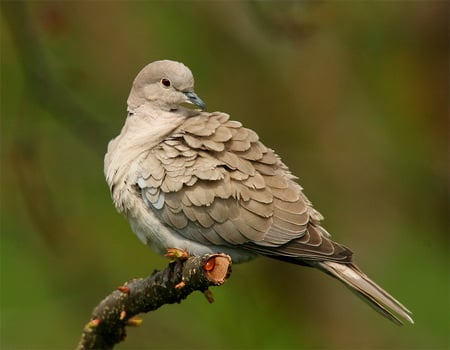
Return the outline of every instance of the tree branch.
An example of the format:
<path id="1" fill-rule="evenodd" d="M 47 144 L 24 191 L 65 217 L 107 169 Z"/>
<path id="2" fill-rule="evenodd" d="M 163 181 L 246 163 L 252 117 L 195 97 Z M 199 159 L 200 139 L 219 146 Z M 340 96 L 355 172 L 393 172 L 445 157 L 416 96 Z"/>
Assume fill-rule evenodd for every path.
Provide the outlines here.
<path id="1" fill-rule="evenodd" d="M 155 271 L 150 277 L 130 280 L 109 295 L 95 307 L 90 320 L 84 328 L 77 350 L 98 349 L 112 349 L 114 345 L 124 340 L 126 336 L 126 326 L 139 325 L 142 321 L 134 316 L 138 314 L 155 310 L 165 304 L 179 303 L 194 291 L 203 291 L 209 302 L 214 301 L 208 289 L 211 286 L 218 286 L 224 283 L 231 273 L 231 258 L 223 254 L 209 254 L 201 256 L 193 256 L 183 260 L 178 260 L 169 264 L 163 271 Z"/>

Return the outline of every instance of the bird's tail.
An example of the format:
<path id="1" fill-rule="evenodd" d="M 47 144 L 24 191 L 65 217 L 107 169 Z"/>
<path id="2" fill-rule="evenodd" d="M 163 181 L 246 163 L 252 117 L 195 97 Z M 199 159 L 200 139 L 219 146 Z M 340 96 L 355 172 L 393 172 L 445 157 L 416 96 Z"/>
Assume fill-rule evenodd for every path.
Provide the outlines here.
<path id="1" fill-rule="evenodd" d="M 341 263 L 329 261 L 316 262 L 317 267 L 344 283 L 347 287 L 360 297 L 378 312 L 398 325 L 403 325 L 403 322 L 406 321 L 412 324 L 414 323 L 409 310 L 393 297 L 374 282 L 360 270 L 357 266 L 352 263 Z"/>

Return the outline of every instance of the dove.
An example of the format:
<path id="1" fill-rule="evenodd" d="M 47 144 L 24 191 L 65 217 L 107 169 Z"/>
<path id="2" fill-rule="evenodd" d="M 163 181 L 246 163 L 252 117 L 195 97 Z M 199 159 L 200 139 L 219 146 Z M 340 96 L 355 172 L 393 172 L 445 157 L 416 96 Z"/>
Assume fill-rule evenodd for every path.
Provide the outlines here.
<path id="1" fill-rule="evenodd" d="M 134 81 L 127 102 L 127 116 L 120 134 L 109 142 L 104 161 L 104 171 L 115 207 L 129 222 L 132 230 L 140 240 L 159 253 L 164 254 L 170 249 L 180 249 L 191 255 L 201 255 L 211 253 L 224 253 L 230 255 L 234 263 L 246 262 L 260 255 L 295 264 L 317 268 L 340 281 L 384 316 L 397 324 L 414 323 L 409 310 L 374 282 L 354 264 L 351 249 L 332 240 L 330 235 L 322 226 L 323 216 L 313 207 L 296 178 L 276 153 L 261 142 L 256 132 L 231 119 L 227 113 L 206 111 L 206 105 L 194 91 L 194 78 L 190 69 L 182 63 L 169 60 L 151 62 L 139 72 Z"/>

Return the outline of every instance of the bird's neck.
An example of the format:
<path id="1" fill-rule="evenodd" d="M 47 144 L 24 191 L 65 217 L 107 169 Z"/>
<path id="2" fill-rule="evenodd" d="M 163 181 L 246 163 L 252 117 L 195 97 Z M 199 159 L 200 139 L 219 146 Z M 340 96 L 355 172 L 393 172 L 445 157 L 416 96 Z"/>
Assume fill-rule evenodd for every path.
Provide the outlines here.
<path id="1" fill-rule="evenodd" d="M 133 113 L 130 113 L 120 134 L 114 139 L 110 141 L 104 162 L 104 170 L 107 181 L 117 206 L 116 198 L 123 191 L 127 191 L 128 187 L 132 185 L 138 176 L 136 172 L 141 159 L 179 126 L 183 123 L 187 116 L 179 113 L 174 113 L 161 111 L 149 113 L 144 110 L 137 110 Z"/>

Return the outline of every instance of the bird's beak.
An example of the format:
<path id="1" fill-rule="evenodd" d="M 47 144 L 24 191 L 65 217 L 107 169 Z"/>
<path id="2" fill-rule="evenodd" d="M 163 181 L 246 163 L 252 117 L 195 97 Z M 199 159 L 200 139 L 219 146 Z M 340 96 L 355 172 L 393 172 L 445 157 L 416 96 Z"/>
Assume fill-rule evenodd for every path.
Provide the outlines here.
<path id="1" fill-rule="evenodd" d="M 206 104 L 200 99 L 196 93 L 192 92 L 184 92 L 184 93 L 187 98 L 187 102 L 191 104 L 195 105 L 201 108 L 201 110 L 205 111 L 206 109 Z"/>

